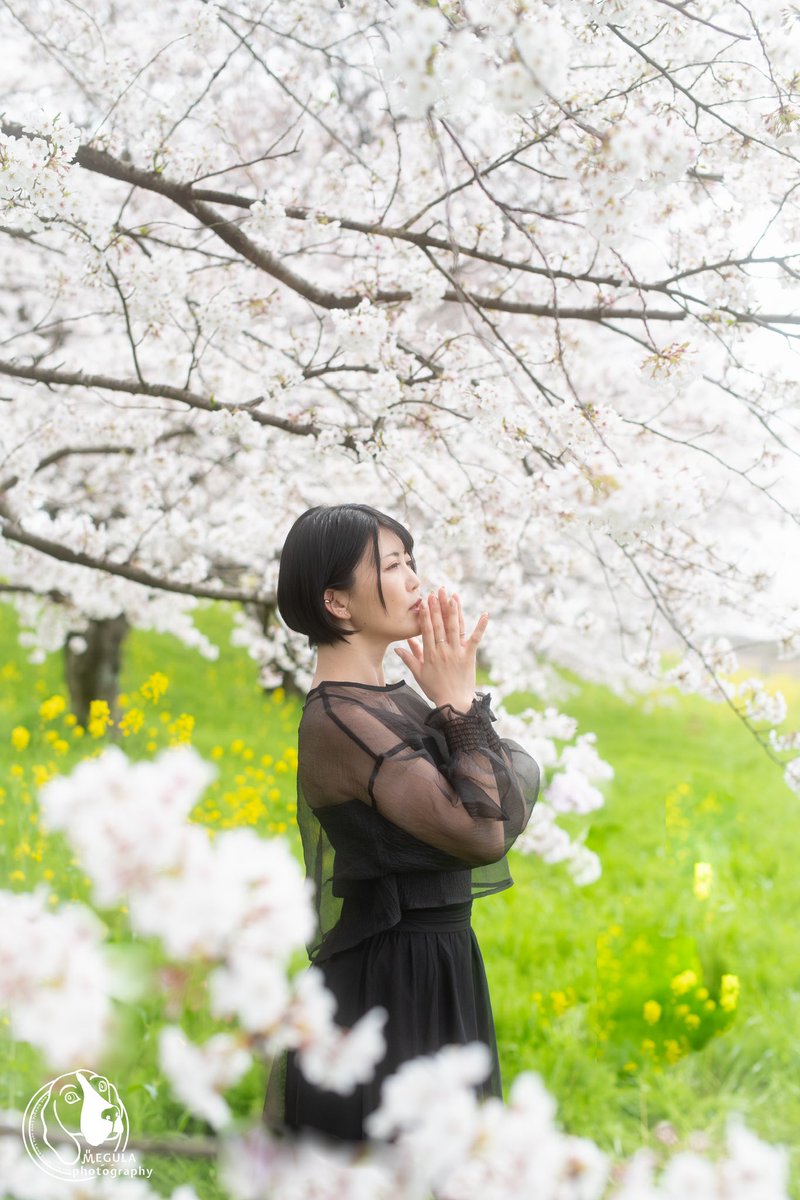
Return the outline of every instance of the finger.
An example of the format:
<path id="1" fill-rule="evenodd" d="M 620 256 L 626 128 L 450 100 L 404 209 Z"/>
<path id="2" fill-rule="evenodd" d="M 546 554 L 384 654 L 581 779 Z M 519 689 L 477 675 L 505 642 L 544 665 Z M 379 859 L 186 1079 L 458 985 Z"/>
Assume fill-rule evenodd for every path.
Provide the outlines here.
<path id="1" fill-rule="evenodd" d="M 421 656 L 420 661 L 424 661 L 425 657 L 430 657 L 434 640 L 434 634 L 431 622 L 431 617 L 428 597 L 423 597 L 418 611 L 422 644 Z"/>
<path id="2" fill-rule="evenodd" d="M 409 638 L 407 641 L 411 651 L 415 658 L 420 664 L 424 661 L 422 649 L 418 639 L 413 639 Z"/>
<path id="3" fill-rule="evenodd" d="M 429 608 L 431 636 L 431 640 L 435 649 L 437 645 L 446 639 L 445 629 L 439 603 L 438 594 L 432 593 L 429 598 Z"/>
<path id="4" fill-rule="evenodd" d="M 460 598 L 455 592 L 453 598 L 455 602 L 455 606 L 457 617 L 459 637 L 459 641 L 463 641 L 465 637 L 465 629 L 463 611 L 462 611 Z"/>
<path id="5" fill-rule="evenodd" d="M 479 618 L 469 640 L 477 645 L 482 638 L 484 632 L 488 623 L 489 617 L 489 613 L 483 613 Z"/>
<path id="6" fill-rule="evenodd" d="M 460 646 L 461 638 L 461 633 L 458 606 L 454 596 L 449 599 L 449 635 L 452 645 L 457 648 Z"/>
<path id="7" fill-rule="evenodd" d="M 439 588 L 437 595 L 439 600 L 439 611 L 441 614 L 441 622 L 444 626 L 446 640 L 450 642 L 451 646 L 458 646 L 458 636 L 456 630 L 456 615 L 453 609 L 453 604 L 452 599 L 447 599 L 447 593 L 444 586 Z"/>

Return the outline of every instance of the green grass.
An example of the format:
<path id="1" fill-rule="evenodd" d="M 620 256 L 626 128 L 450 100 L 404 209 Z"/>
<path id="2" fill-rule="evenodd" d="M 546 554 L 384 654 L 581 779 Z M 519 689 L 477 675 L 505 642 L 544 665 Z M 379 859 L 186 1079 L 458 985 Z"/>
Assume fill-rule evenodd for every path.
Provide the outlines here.
<path id="1" fill-rule="evenodd" d="M 664 1119 L 682 1136 L 701 1129 L 717 1144 L 729 1112 L 740 1111 L 755 1133 L 792 1149 L 792 1197 L 800 1200 L 800 1094 L 794 1040 L 799 1018 L 795 913 L 799 912 L 800 798 L 782 782 L 781 772 L 727 707 L 671 693 L 626 703 L 607 690 L 568 677 L 575 691 L 558 706 L 578 720 L 578 732 L 595 731 L 599 755 L 615 765 L 615 779 L 604 786 L 606 805 L 593 813 L 560 821 L 573 834 L 588 827 L 587 845 L 603 860 L 603 875 L 595 884 L 577 888 L 565 868 L 511 852 L 515 888 L 475 904 L 473 923 L 481 945 L 491 989 L 505 1090 L 521 1070 L 537 1070 L 556 1099 L 561 1127 L 592 1139 L 611 1154 L 628 1155 L 641 1145 L 660 1145 L 652 1130 Z M 230 612 L 210 605 L 197 612 L 197 625 L 222 648 L 219 659 L 211 663 L 168 636 L 134 631 L 126 642 L 121 691 L 132 696 L 152 672 L 164 672 L 170 684 L 139 733 L 120 743 L 132 757 L 150 757 L 170 740 L 170 727 L 181 712 L 196 718 L 191 740 L 206 759 L 216 748 L 220 776 L 194 815 L 214 825 L 252 824 L 266 834 L 291 829 L 298 702 L 261 692 L 254 665 L 244 652 L 228 645 Z M 61 716 L 43 726 L 38 704 L 64 687 L 59 653 L 32 667 L 18 644 L 14 610 L 0 605 L 0 762 L 3 768 L 0 843 L 8 886 L 27 891 L 47 876 L 54 897 L 87 899 L 88 882 L 59 838 L 39 839 L 31 764 L 50 762 L 63 772 L 105 740 L 86 737 L 59 756 L 42 737 L 46 728 L 68 731 Z M 132 1010 L 126 1035 L 105 1066 L 125 1097 L 133 1136 L 175 1131 L 208 1132 L 170 1094 L 158 1077 L 154 1039 L 164 1015 L 161 1001 L 152 998 Z M 2 1105 L 21 1107 L 50 1072 L 30 1047 L 4 1042 Z M 182 1181 L 192 1181 L 203 1200 L 217 1200 L 212 1165 L 144 1159 L 155 1170 L 150 1185 L 165 1195 Z M 738 976 L 740 992 L 734 1011 L 706 1013 L 701 1000 L 672 993 L 669 980 L 689 968 L 716 999 L 722 975 Z M 230 1095 L 241 1116 L 260 1112 L 267 1069 L 258 1064 Z M 711 863 L 714 878 L 707 901 L 693 892 L 694 863 Z M 675 1006 L 689 999 L 701 1015 L 698 1029 L 689 1032 Z M 792 679 L 783 681 L 793 726 L 800 710 L 800 689 Z M 32 730 L 31 745 L 16 752 L 9 731 L 18 724 Z M 115 938 L 126 941 L 125 913 L 104 914 Z M 204 1035 L 203 1006 L 183 1017 L 187 1030 Z M 655 999 L 663 1006 L 658 1023 L 644 1020 L 643 1003 Z M 670 1060 L 663 1047 L 683 1029 L 686 1040 Z"/>
<path id="2" fill-rule="evenodd" d="M 563 868 L 514 857 L 516 888 L 476 908 L 474 923 L 486 960 L 506 1078 L 523 1069 L 539 1070 L 556 1096 L 563 1127 L 627 1154 L 642 1144 L 654 1144 L 651 1131 L 658 1121 L 669 1120 L 680 1135 L 700 1128 L 719 1138 L 728 1113 L 738 1109 L 759 1136 L 791 1145 L 796 1196 L 800 1107 L 795 1045 L 798 999 L 796 913 L 800 907 L 798 798 L 782 783 L 781 775 L 730 710 L 692 697 L 646 713 L 597 687 L 586 686 L 563 707 L 579 721 L 579 729 L 596 731 L 599 754 L 615 765 L 616 777 L 606 788 L 606 806 L 593 814 L 587 843 L 603 860 L 603 876 L 587 888 L 574 887 Z M 742 989 L 731 1026 L 702 1047 L 656 1069 L 635 1050 L 642 1034 L 654 1033 L 641 1018 L 641 1003 L 662 979 L 691 966 L 712 985 L 724 972 L 738 975 Z M 597 944 L 612 925 L 620 926 L 613 963 L 620 977 L 622 1019 L 606 1040 L 598 1040 L 612 973 Z M 692 892 L 694 862 L 710 862 L 715 874 L 710 898 L 700 902 Z M 557 1017 L 548 997 L 571 986 L 577 1002 Z M 625 1072 L 625 1061 L 637 1061 L 637 1071 Z M 626 996 L 635 996 L 640 1003 L 626 1006 Z"/>

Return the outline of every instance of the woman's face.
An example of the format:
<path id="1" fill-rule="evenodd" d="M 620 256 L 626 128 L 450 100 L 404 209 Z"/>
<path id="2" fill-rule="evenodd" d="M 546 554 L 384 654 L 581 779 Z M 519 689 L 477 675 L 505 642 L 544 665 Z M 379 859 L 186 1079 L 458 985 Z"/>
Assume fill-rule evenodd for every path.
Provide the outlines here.
<path id="1" fill-rule="evenodd" d="M 344 602 L 343 610 L 336 606 L 331 610 L 336 617 L 349 616 L 347 624 L 379 639 L 387 642 L 411 637 L 419 633 L 419 616 L 411 607 L 421 596 L 420 580 L 411 566 L 411 556 L 404 548 L 400 536 L 380 525 L 378 533 L 381 584 L 386 611 L 382 607 L 377 587 L 371 540 L 356 569 L 356 585 L 348 592 L 336 592 L 336 598 Z"/>

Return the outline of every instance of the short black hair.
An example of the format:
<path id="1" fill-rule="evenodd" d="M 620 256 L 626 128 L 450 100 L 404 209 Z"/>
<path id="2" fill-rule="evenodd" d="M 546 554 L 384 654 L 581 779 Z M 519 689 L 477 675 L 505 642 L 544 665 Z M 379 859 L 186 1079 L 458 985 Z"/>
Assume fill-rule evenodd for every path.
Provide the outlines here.
<path id="1" fill-rule="evenodd" d="M 361 632 L 355 629 L 342 629 L 324 607 L 323 595 L 326 589 L 349 590 L 355 585 L 355 570 L 371 539 L 380 601 L 386 612 L 381 583 L 378 530 L 381 526 L 396 533 L 413 560 L 413 539 L 409 531 L 392 517 L 366 504 L 347 503 L 335 505 L 319 505 L 306 510 L 293 524 L 286 538 L 281 552 L 277 588 L 277 605 L 282 619 L 289 628 L 308 636 L 309 648 L 349 641 L 348 634 Z"/>

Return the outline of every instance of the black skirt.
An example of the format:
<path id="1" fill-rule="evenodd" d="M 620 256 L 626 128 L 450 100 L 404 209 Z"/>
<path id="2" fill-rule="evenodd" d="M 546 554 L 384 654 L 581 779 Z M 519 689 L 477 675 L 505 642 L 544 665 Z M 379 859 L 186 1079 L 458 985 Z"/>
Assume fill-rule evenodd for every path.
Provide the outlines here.
<path id="1" fill-rule="evenodd" d="M 502 1085 L 488 985 L 479 945 L 470 924 L 471 901 L 439 908 L 408 910 L 393 928 L 372 935 L 355 946 L 335 954 L 319 964 L 327 986 L 337 999 L 336 1023 L 350 1028 L 368 1009 L 381 1005 L 389 1015 L 383 1030 L 388 1048 L 372 1079 L 347 1096 L 319 1088 L 304 1079 L 293 1051 L 284 1054 L 273 1064 L 264 1109 L 264 1121 L 278 1132 L 314 1131 L 345 1142 L 365 1141 L 364 1118 L 379 1106 L 382 1081 L 408 1059 L 434 1053 L 447 1045 L 483 1041 L 490 1049 L 492 1065 L 487 1081 L 475 1087 L 477 1097 L 502 1096 Z"/>

